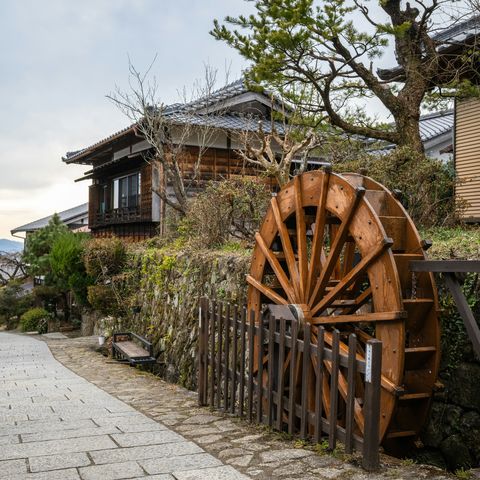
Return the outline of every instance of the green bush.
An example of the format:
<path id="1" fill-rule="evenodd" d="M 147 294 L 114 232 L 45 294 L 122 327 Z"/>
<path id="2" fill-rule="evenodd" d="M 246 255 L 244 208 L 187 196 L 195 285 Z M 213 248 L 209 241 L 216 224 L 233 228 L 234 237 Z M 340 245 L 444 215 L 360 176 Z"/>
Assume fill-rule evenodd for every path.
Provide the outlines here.
<path id="1" fill-rule="evenodd" d="M 86 244 L 84 254 L 84 261 L 87 274 L 91 276 L 96 282 L 103 281 L 113 275 L 121 273 L 126 261 L 126 248 L 123 242 L 117 238 L 105 238 L 103 239 L 92 239 Z"/>
<path id="2" fill-rule="evenodd" d="M 398 148 L 385 155 L 361 155 L 355 160 L 349 159 L 345 161 L 338 159 L 333 164 L 334 171 L 340 172 L 358 172 L 371 177 L 391 190 L 400 190 L 402 202 L 417 225 L 425 227 L 454 224 L 458 219 L 458 211 L 462 206 L 455 203 L 454 189 L 456 181 L 453 162 L 447 162 L 418 155 L 405 148 Z"/>
<path id="3" fill-rule="evenodd" d="M 12 281 L 0 289 L 0 324 L 3 323 L 7 326 L 7 329 L 13 329 L 17 327 L 20 316 L 30 308 L 33 306 L 33 294 L 25 294 L 22 289 L 21 284 L 17 281 Z"/>
<path id="4" fill-rule="evenodd" d="M 121 307 L 119 304 L 119 299 L 115 294 L 115 292 L 111 285 L 93 285 L 88 287 L 88 300 L 93 309 L 105 315 L 116 315 L 121 314 Z"/>
<path id="5" fill-rule="evenodd" d="M 47 331 L 49 314 L 44 308 L 36 307 L 29 310 L 22 315 L 20 321 L 21 330 L 25 332 L 30 331 L 38 331 L 39 333 L 43 333 Z"/>

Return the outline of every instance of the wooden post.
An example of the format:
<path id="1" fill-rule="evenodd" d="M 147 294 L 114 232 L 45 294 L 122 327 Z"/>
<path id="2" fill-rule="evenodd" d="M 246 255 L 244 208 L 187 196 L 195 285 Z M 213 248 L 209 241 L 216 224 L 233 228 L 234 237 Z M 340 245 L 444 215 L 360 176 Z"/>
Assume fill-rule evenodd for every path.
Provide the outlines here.
<path id="1" fill-rule="evenodd" d="M 324 347 L 324 327 L 319 327 L 317 335 L 317 353 L 316 357 L 317 363 L 317 370 L 315 392 L 315 434 L 314 439 L 316 443 L 319 443 L 322 435 L 323 393 L 323 369 Z"/>
<path id="2" fill-rule="evenodd" d="M 274 369 L 274 352 L 275 348 L 274 343 L 274 339 L 276 324 L 276 320 L 272 314 L 269 318 L 268 337 L 268 373 L 267 396 L 267 412 L 268 426 L 272 428 L 273 422 L 273 391 Z"/>
<path id="3" fill-rule="evenodd" d="M 263 407 L 262 403 L 263 399 L 263 372 L 264 368 L 263 359 L 264 329 L 263 322 L 261 318 L 258 327 L 258 353 L 257 364 L 258 362 L 257 379 L 257 423 L 262 423 L 263 419 Z"/>
<path id="4" fill-rule="evenodd" d="M 355 333 L 349 336 L 348 355 L 347 389 L 346 408 L 346 428 L 345 451 L 347 454 L 351 454 L 353 450 L 353 438 L 354 416 L 355 391 L 356 375 L 356 357 L 357 341 Z"/>
<path id="5" fill-rule="evenodd" d="M 363 453 L 362 466 L 367 470 L 371 471 L 379 468 L 379 446 L 380 442 L 379 433 L 380 409 L 381 379 L 382 351 L 382 344 L 379 340 L 374 339 L 367 341 L 365 359 L 366 363 L 365 384 L 365 401 L 363 410 L 365 420 Z"/>
<path id="6" fill-rule="evenodd" d="M 255 323 L 255 312 L 251 311 L 249 314 L 248 342 L 248 378 L 247 382 L 248 414 L 248 418 L 249 422 L 253 422 L 253 381 L 254 359 L 254 351 Z"/>
<path id="7" fill-rule="evenodd" d="M 336 328 L 333 332 L 332 353 L 332 361 L 330 383 L 330 400 L 329 431 L 329 449 L 334 450 L 336 446 L 337 436 L 337 423 L 338 401 L 338 388 L 339 368 L 340 364 L 339 359 L 339 351 L 340 333 Z"/>
<path id="8" fill-rule="evenodd" d="M 217 306 L 216 302 L 211 302 L 210 318 L 210 322 L 211 326 L 210 331 L 210 407 L 214 407 L 215 391 L 215 363 L 216 359 L 215 354 L 215 339 L 216 317 L 216 310 Z"/>
<path id="9" fill-rule="evenodd" d="M 277 382 L 277 430 L 282 431 L 283 425 L 283 394 L 285 387 L 285 374 L 284 370 L 285 352 L 286 321 L 284 318 L 280 318 L 279 348 L 279 358 L 277 370 L 278 379 Z"/>
<path id="10" fill-rule="evenodd" d="M 238 338 L 237 334 L 238 328 L 238 306 L 235 304 L 233 314 L 232 337 L 232 369 L 231 383 L 230 404 L 230 413 L 235 414 L 235 409 L 236 401 L 235 401 L 237 382 L 238 351 Z"/>
<path id="11" fill-rule="evenodd" d="M 207 355 L 208 349 L 207 345 L 208 337 L 206 333 L 206 320 L 208 309 L 208 299 L 204 297 L 200 299 L 199 312 L 199 343 L 198 366 L 198 402 L 200 406 L 206 405 L 205 377 L 207 373 L 208 366 L 206 365 L 207 361 Z"/>
<path id="12" fill-rule="evenodd" d="M 225 324 L 224 345 L 224 403 L 223 407 L 224 411 L 228 411 L 229 405 L 229 367 L 230 345 L 230 304 L 227 302 L 225 312 L 225 319 L 224 326 Z"/>
<path id="13" fill-rule="evenodd" d="M 295 397 L 296 385 L 295 386 L 296 380 L 295 375 L 297 356 L 297 321 L 293 320 L 291 323 L 291 338 L 290 361 L 289 395 L 288 404 L 289 415 L 288 418 L 288 433 L 292 436 L 294 433 L 295 426 L 296 420 L 296 401 Z"/>
<path id="14" fill-rule="evenodd" d="M 240 337 L 240 347 L 241 353 L 240 353 L 239 392 L 239 416 L 243 417 L 244 412 L 245 378 L 246 347 L 246 308 L 244 307 L 241 314 Z"/>
<path id="15" fill-rule="evenodd" d="M 308 382 L 310 371 L 310 367 L 311 361 L 310 354 L 311 328 L 309 323 L 304 323 L 303 350 L 303 364 L 302 369 L 301 392 L 301 419 L 300 435 L 302 439 L 307 439 L 308 423 L 308 413 L 307 409 L 308 389 L 309 387 Z"/>
<path id="16" fill-rule="evenodd" d="M 220 302 L 217 306 L 218 310 L 217 312 L 218 324 L 218 333 L 217 356 L 217 377 L 216 408 L 220 409 L 221 404 L 222 384 L 222 355 L 223 333 L 223 303 Z"/>

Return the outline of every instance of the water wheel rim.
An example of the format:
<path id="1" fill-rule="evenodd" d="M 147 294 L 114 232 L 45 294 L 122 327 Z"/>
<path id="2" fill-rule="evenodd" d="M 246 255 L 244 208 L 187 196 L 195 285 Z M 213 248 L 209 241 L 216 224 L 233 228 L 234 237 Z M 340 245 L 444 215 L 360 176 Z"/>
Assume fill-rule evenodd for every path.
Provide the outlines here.
<path id="1" fill-rule="evenodd" d="M 315 288 L 309 280 L 313 265 L 303 257 L 301 252 L 305 249 L 302 239 L 306 227 L 302 223 L 302 210 L 310 207 L 317 208 L 317 212 L 323 211 L 322 215 L 337 217 L 343 223 L 348 222 L 344 229 L 354 241 L 362 259 L 370 258 L 366 271 L 372 288 L 372 303 L 377 313 L 388 312 L 401 312 L 403 308 L 399 280 L 394 260 L 385 231 L 376 213 L 363 196 L 361 191 L 340 175 L 321 171 L 312 171 L 297 177 L 287 185 L 273 198 L 257 237 L 257 242 L 253 252 L 249 281 L 248 301 L 249 309 L 256 311 L 258 323 L 262 295 L 268 297 L 271 302 L 281 304 L 295 303 L 308 306 L 315 315 L 322 311 L 321 298 L 311 299 Z M 388 325 L 376 324 L 376 338 L 383 341 L 382 374 L 393 385 L 400 385 L 404 369 L 404 356 L 405 328 L 403 320 L 399 319 L 395 321 L 389 320 Z M 272 258 L 268 253 L 276 237 L 285 236 L 285 222 L 294 215 L 298 239 L 296 250 L 297 260 L 292 260 L 287 241 L 281 241 L 285 255 L 290 257 L 287 261 L 288 273 L 281 280 L 283 295 L 274 295 L 271 291 L 265 290 L 263 282 L 267 264 L 272 268 Z M 382 389 L 380 425 L 380 434 L 383 436 L 390 422 L 395 406 L 394 392 Z M 278 271 L 278 264 L 274 270 Z"/>

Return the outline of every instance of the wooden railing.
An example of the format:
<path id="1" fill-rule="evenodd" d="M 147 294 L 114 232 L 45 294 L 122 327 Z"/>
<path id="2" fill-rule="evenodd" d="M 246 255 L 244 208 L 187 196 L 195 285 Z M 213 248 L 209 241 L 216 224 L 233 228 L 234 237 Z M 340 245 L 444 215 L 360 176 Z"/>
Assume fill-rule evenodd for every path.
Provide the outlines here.
<path id="1" fill-rule="evenodd" d="M 255 325 L 253 311 L 248 322 L 246 309 L 202 299 L 200 307 L 198 380 L 199 404 L 222 410 L 245 418 L 250 422 L 261 423 L 280 431 L 319 443 L 323 438 L 328 439 L 329 448 L 334 450 L 338 439 L 344 444 L 346 453 L 350 453 L 355 449 L 363 453 L 363 467 L 369 471 L 379 467 L 379 431 L 382 343 L 377 340 L 370 340 L 366 346 L 366 360 L 359 359 L 356 353 L 356 335 L 350 334 L 348 342 L 348 354 L 343 353 L 340 348 L 340 333 L 336 330 L 326 333 L 323 327 L 318 328 L 315 343 L 303 340 L 312 338 L 309 322 L 302 325 L 297 322 L 269 316 L 262 326 Z M 358 375 L 364 376 L 365 391 L 363 408 L 364 422 L 363 436 L 355 427 L 355 393 L 354 386 Z M 339 375 L 345 376 L 349 386 L 346 398 L 341 400 L 342 420 L 339 419 Z M 302 357 L 301 370 L 296 367 L 295 362 Z M 284 368 L 287 358 L 292 359 L 289 368 Z M 295 371 L 301 371 L 301 378 L 294 378 Z M 328 379 L 328 386 L 323 393 L 324 382 Z M 327 347 L 325 340 L 327 336 L 331 345 Z M 325 392 L 328 399 L 325 409 Z"/>
<path id="2" fill-rule="evenodd" d="M 113 224 L 126 223 L 143 220 L 140 206 L 136 206 L 134 207 L 125 207 L 104 211 L 106 212 L 97 212 L 95 216 L 95 222 L 94 226 L 108 225 Z"/>

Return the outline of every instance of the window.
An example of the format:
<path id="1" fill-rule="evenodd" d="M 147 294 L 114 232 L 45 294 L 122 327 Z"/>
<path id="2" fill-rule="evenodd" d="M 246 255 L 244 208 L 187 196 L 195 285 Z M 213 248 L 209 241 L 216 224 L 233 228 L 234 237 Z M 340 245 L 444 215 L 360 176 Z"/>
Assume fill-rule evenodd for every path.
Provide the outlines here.
<path id="1" fill-rule="evenodd" d="M 140 173 L 133 174 L 115 179 L 113 183 L 113 209 L 131 207 L 135 207 L 139 205 L 140 197 L 140 187 L 141 177 Z"/>

